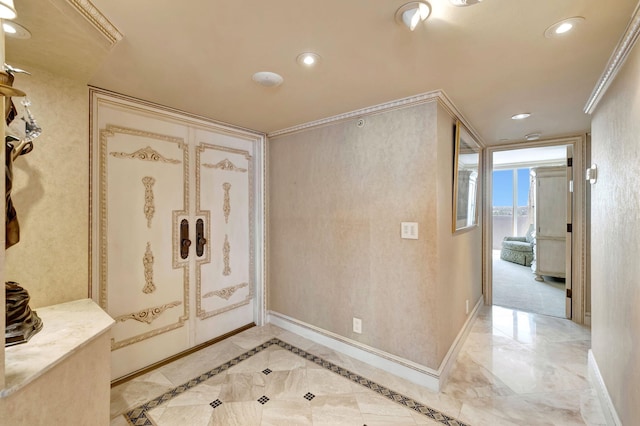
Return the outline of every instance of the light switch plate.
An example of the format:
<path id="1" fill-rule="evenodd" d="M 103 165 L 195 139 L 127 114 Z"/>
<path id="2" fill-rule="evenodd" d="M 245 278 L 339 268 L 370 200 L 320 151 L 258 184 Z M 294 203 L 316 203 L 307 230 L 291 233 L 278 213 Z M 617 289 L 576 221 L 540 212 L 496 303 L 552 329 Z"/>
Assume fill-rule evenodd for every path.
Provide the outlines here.
<path id="1" fill-rule="evenodd" d="M 413 239 L 417 240 L 418 238 L 418 223 L 414 222 L 402 222 L 401 225 L 401 238 L 404 239 Z"/>

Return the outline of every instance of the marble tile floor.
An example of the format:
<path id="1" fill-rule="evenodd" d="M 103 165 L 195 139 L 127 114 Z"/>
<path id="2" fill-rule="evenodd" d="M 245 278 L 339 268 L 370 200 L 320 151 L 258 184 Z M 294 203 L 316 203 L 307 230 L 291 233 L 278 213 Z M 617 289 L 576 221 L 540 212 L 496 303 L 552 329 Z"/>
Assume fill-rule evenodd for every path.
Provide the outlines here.
<path id="1" fill-rule="evenodd" d="M 567 320 L 528 313 L 494 306 L 481 309 L 451 371 L 449 379 L 441 392 L 433 392 L 272 325 L 256 327 L 113 388 L 111 395 L 111 426 L 145 424 L 161 426 L 230 425 L 443 425 L 605 425 L 596 395 L 587 379 L 587 351 L 590 346 L 590 330 Z"/>

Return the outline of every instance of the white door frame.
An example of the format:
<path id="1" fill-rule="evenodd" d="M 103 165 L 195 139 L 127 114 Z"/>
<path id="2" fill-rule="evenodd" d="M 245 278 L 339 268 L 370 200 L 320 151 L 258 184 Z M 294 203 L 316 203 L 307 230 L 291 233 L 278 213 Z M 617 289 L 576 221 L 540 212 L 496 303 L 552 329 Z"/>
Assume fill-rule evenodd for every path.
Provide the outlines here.
<path id="1" fill-rule="evenodd" d="M 267 139 L 266 134 L 262 133 L 257 140 L 254 153 L 255 165 L 254 175 L 255 189 L 255 216 L 254 220 L 255 228 L 254 242 L 255 252 L 255 281 L 256 285 L 254 309 L 254 321 L 257 326 L 264 326 L 267 322 L 267 294 L 266 283 L 267 253 L 266 249 L 267 233 L 267 206 L 266 202 L 267 180 L 266 165 L 267 167 Z"/>
<path id="2" fill-rule="evenodd" d="M 581 324 L 585 324 L 586 296 L 586 285 L 587 281 L 585 256 L 586 252 L 586 186 L 581 172 L 585 170 L 586 144 L 584 135 L 547 140 L 487 147 L 484 157 L 484 172 L 483 234 L 484 248 L 483 287 L 484 301 L 486 305 L 493 305 L 492 288 L 492 240 L 493 232 L 492 209 L 492 187 L 493 153 L 502 151 L 563 145 L 573 145 L 573 179 L 574 201 L 572 233 L 572 260 L 571 265 L 572 287 L 572 321 Z"/>

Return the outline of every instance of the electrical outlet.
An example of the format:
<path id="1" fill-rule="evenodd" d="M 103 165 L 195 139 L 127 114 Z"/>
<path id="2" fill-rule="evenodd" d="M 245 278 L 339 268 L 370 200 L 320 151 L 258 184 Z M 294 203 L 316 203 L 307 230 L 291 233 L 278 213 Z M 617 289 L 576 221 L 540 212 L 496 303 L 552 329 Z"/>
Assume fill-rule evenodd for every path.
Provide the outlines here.
<path id="1" fill-rule="evenodd" d="M 465 305 L 466 314 L 468 315 L 469 313 L 469 301 L 467 298 Z"/>
<path id="2" fill-rule="evenodd" d="M 354 317 L 353 320 L 353 332 L 360 334 L 362 333 L 362 320 Z"/>

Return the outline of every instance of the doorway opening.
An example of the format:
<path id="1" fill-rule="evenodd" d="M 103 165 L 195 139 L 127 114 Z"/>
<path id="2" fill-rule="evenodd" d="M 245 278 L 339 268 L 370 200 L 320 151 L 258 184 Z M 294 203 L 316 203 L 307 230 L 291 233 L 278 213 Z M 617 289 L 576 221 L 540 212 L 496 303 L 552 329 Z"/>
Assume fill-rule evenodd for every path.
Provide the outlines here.
<path id="1" fill-rule="evenodd" d="M 492 152 L 490 197 L 491 205 L 491 228 L 492 304 L 540 314 L 566 318 L 571 318 L 571 300 L 567 298 L 571 289 L 571 241 L 567 225 L 572 223 L 572 181 L 571 161 L 573 154 L 573 145 L 555 145 L 549 146 L 498 151 Z"/>

